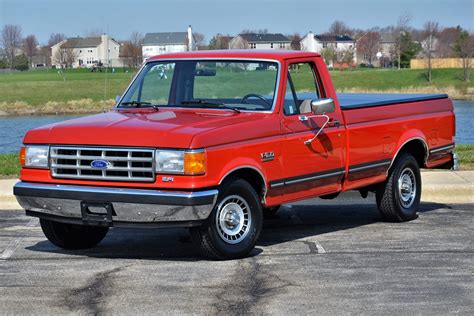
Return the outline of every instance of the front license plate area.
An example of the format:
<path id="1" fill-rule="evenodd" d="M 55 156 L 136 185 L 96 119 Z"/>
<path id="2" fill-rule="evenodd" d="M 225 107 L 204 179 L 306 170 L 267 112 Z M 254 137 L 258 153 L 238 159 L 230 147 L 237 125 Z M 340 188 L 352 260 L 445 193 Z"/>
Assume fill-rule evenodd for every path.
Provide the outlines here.
<path id="1" fill-rule="evenodd" d="M 82 220 L 85 225 L 112 226 L 112 216 L 116 215 L 111 202 L 106 202 L 81 201 L 81 210 Z"/>

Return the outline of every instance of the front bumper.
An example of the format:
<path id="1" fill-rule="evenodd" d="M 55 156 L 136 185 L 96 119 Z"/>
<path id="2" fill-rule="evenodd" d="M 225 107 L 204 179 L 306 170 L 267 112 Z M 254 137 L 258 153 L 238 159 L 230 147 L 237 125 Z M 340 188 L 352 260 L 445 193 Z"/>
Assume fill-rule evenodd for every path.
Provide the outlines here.
<path id="1" fill-rule="evenodd" d="M 193 226 L 198 225 L 209 216 L 215 204 L 218 193 L 217 189 L 190 192 L 102 187 L 51 184 L 24 182 L 18 182 L 14 187 L 14 193 L 20 205 L 26 210 L 28 215 L 63 222 L 82 224 L 97 224 L 113 226 L 130 226 L 144 224 L 158 224 L 155 226 Z M 97 213 L 90 211 L 92 209 L 104 209 Z"/>

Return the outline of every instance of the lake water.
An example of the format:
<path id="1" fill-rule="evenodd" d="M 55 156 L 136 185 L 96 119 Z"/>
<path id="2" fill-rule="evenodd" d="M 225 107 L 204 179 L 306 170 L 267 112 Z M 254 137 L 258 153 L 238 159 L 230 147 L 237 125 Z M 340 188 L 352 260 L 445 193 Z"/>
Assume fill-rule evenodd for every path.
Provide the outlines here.
<path id="1" fill-rule="evenodd" d="M 17 152 L 22 143 L 23 135 L 30 129 L 51 123 L 58 122 L 73 118 L 80 117 L 78 116 L 67 116 L 60 115 L 56 116 L 0 116 L 0 153 L 10 153 Z M 463 144 L 474 144 L 474 134 L 471 129 L 474 123 L 474 101 L 454 101 L 456 118 L 456 143 Z"/>

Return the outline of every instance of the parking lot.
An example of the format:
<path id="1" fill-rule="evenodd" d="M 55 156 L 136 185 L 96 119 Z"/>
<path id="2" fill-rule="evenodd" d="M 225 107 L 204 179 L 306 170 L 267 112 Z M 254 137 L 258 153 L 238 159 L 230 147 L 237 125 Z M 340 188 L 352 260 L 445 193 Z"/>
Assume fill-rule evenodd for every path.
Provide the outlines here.
<path id="1" fill-rule="evenodd" d="M 36 219 L 24 216 L 21 210 L 0 210 L 0 305 L 2 314 L 16 313 L 45 314 L 76 312 L 89 313 L 193 313 L 220 314 L 275 313 L 279 314 L 404 313 L 443 314 L 448 313 L 471 314 L 473 309 L 473 204 L 448 204 L 422 203 L 419 219 L 408 223 L 383 223 L 375 208 L 373 197 L 363 200 L 352 192 L 335 201 L 313 200 L 283 207 L 275 217 L 265 220 L 262 237 L 251 257 L 241 260 L 216 262 L 200 259 L 185 229 L 152 230 L 112 229 L 104 241 L 96 248 L 84 251 L 65 251 L 55 247 L 46 240 Z"/>

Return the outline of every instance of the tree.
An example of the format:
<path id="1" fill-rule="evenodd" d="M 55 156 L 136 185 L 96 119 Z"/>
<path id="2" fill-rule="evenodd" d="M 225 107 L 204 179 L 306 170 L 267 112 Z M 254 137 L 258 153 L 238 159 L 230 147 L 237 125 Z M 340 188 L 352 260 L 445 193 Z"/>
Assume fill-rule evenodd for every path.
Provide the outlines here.
<path id="1" fill-rule="evenodd" d="M 32 63 L 32 58 L 37 54 L 37 50 L 38 42 L 35 36 L 36 35 L 29 35 L 24 39 L 23 44 L 24 52 L 28 59 L 29 64 L 31 65 Z"/>
<path id="2" fill-rule="evenodd" d="M 67 37 L 64 34 L 60 33 L 52 33 L 49 38 L 48 42 L 48 46 L 50 47 L 53 46 L 58 43 L 64 40 Z"/>
<path id="3" fill-rule="evenodd" d="M 458 26 L 459 34 L 457 38 L 454 46 L 454 50 L 458 57 L 462 59 L 463 77 L 464 82 L 470 82 L 470 76 L 472 64 L 472 60 L 474 52 L 474 35 L 469 33 L 467 30 L 463 30 L 460 26 Z"/>
<path id="4" fill-rule="evenodd" d="M 130 37 L 128 41 L 123 44 L 123 51 L 122 55 L 125 59 L 125 63 L 127 67 L 134 68 L 138 68 L 142 64 L 143 60 L 142 51 L 143 37 L 141 33 L 137 32 L 133 32 Z"/>
<path id="5" fill-rule="evenodd" d="M 458 28 L 454 27 L 447 27 L 442 30 L 438 35 L 439 44 L 438 47 L 438 53 L 441 58 L 444 58 L 455 57 L 454 47 L 456 40 L 459 36 L 459 32 Z"/>
<path id="6" fill-rule="evenodd" d="M 75 53 L 73 48 L 65 47 L 64 43 L 56 52 L 54 56 L 53 57 L 55 64 L 59 64 L 61 68 L 61 69 L 68 68 L 72 67 L 73 63 L 75 62 L 77 58 L 77 54 Z"/>
<path id="7" fill-rule="evenodd" d="M 290 46 L 292 50 L 301 50 L 301 37 L 299 33 L 295 33 L 292 35 L 288 36 L 290 40 L 291 41 Z"/>
<path id="8" fill-rule="evenodd" d="M 420 50 L 420 46 L 418 43 L 414 42 L 409 32 L 403 32 L 403 30 L 400 34 L 399 49 L 399 61 L 398 68 L 409 68 L 411 59 L 412 59 L 417 55 Z"/>
<path id="9" fill-rule="evenodd" d="M 425 42 L 422 46 L 422 55 L 426 62 L 427 68 L 427 79 L 430 84 L 432 81 L 432 63 L 434 48 L 434 41 L 439 31 L 439 26 L 437 22 L 429 21 L 424 24 L 423 31 L 422 33 L 425 40 Z"/>
<path id="10" fill-rule="evenodd" d="M 377 52 L 379 52 L 380 48 L 380 43 L 381 37 L 379 32 L 375 31 L 369 31 L 360 37 L 356 44 L 358 53 L 364 55 L 364 59 L 368 60 L 369 65 L 372 65 L 372 62 L 376 56 Z"/>
<path id="11" fill-rule="evenodd" d="M 196 32 L 193 32 L 194 39 L 196 43 L 197 46 L 201 46 L 205 45 L 205 38 L 204 34 Z"/>
<path id="12" fill-rule="evenodd" d="M 209 49 L 213 50 L 228 49 L 229 49 L 229 43 L 232 38 L 231 36 L 227 35 L 223 35 L 219 33 L 214 36 L 213 36 L 209 42 Z"/>
<path id="13" fill-rule="evenodd" d="M 404 35 L 404 34 L 408 33 L 410 28 L 409 25 L 411 21 L 412 18 L 410 14 L 406 13 L 405 13 L 401 15 L 400 15 L 397 21 L 396 25 L 393 29 L 394 36 L 396 43 L 395 42 L 395 47 L 398 63 L 397 61 L 398 69 L 402 68 L 401 67 L 401 57 L 403 48 L 402 45 L 402 39 Z"/>
<path id="14" fill-rule="evenodd" d="M 322 50 L 322 56 L 324 59 L 327 66 L 334 65 L 334 61 L 336 60 L 337 56 L 336 51 L 331 47 L 327 47 Z"/>
<path id="15" fill-rule="evenodd" d="M 84 32 L 84 37 L 99 37 L 103 34 L 104 34 L 103 30 L 98 28 L 93 28 Z"/>
<path id="16" fill-rule="evenodd" d="M 14 62 L 15 56 L 20 48 L 22 43 L 22 36 L 21 27 L 17 25 L 5 25 L 2 30 L 2 36 L 1 40 L 10 69 L 14 69 Z"/>
<path id="17" fill-rule="evenodd" d="M 330 35 L 336 36 L 343 35 L 351 35 L 353 34 L 353 30 L 347 26 L 344 22 L 337 20 L 333 22 L 329 28 L 327 34 Z"/>

